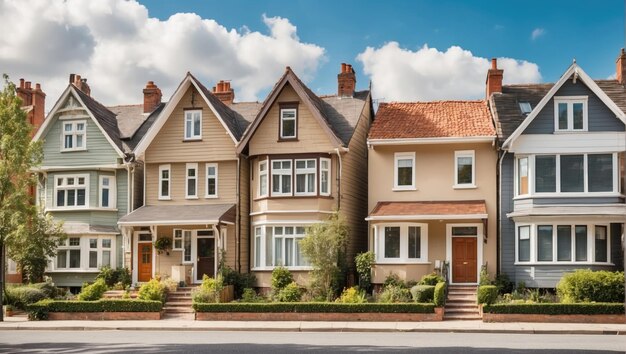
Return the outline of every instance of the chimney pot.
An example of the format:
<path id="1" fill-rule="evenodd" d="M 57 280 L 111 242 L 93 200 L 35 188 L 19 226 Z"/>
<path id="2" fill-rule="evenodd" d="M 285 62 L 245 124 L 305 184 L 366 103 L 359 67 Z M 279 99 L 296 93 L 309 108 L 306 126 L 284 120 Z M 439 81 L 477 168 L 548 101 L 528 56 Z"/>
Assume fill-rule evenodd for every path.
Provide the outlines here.
<path id="1" fill-rule="evenodd" d="M 75 79 L 75 74 L 70 74 L 69 77 L 69 83 L 72 84 L 74 83 Z"/>
<path id="2" fill-rule="evenodd" d="M 35 90 L 40 91 L 41 91 L 41 87 L 40 83 L 36 83 L 35 88 Z"/>
<path id="3" fill-rule="evenodd" d="M 337 75 L 338 83 L 338 90 L 337 95 L 341 97 L 352 97 L 354 94 L 356 83 L 356 76 L 352 68 L 351 64 L 343 63 L 341 65 L 341 72 Z"/>
<path id="4" fill-rule="evenodd" d="M 213 86 L 212 88 L 212 92 L 215 93 L 216 91 L 216 86 Z"/>
<path id="5" fill-rule="evenodd" d="M 491 61 L 491 65 L 492 63 L 491 69 L 497 69 L 497 58 L 492 58 Z"/>
<path id="6" fill-rule="evenodd" d="M 226 104 L 229 104 L 233 103 L 235 95 L 234 90 L 231 88 L 230 81 L 225 80 L 221 80 L 216 84 L 217 90 L 214 89 L 214 93 L 216 97 Z"/>
<path id="7" fill-rule="evenodd" d="M 341 73 L 345 73 L 347 71 L 346 68 L 347 67 L 346 63 L 341 63 Z"/>
<path id="8" fill-rule="evenodd" d="M 154 81 L 148 81 L 145 88 L 143 90 L 144 97 L 143 108 L 143 113 L 150 113 L 154 111 L 161 103 L 162 99 L 162 95 L 161 91 L 155 83 L 154 85 Z"/>
<path id="9" fill-rule="evenodd" d="M 497 59 L 492 57 L 491 62 L 491 67 L 488 71 L 486 81 L 486 101 L 490 98 L 493 93 L 502 93 L 503 70 L 497 68 Z"/>
<path id="10" fill-rule="evenodd" d="M 25 86 L 26 89 L 31 89 L 31 83 L 30 81 L 26 81 Z"/>
<path id="11" fill-rule="evenodd" d="M 620 84 L 624 84 L 626 80 L 626 52 L 624 48 L 621 48 L 620 53 L 616 61 L 616 79 Z"/>
<path id="12" fill-rule="evenodd" d="M 24 88 L 24 83 L 25 81 L 22 77 L 20 80 L 20 86 L 18 87 L 23 88 Z"/>

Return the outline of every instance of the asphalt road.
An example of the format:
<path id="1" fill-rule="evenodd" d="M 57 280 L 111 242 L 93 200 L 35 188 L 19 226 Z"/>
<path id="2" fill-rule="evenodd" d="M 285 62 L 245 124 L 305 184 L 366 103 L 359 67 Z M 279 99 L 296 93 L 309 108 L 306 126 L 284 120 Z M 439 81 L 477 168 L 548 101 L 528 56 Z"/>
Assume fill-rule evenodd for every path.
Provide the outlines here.
<path id="1" fill-rule="evenodd" d="M 144 331 L 41 331 L 11 330 L 0 332 L 0 353 L 130 353 L 173 353 L 177 352 L 192 353 L 239 353 L 246 352 L 279 354 L 286 353 L 373 352 L 381 353 L 418 351 L 422 353 L 596 353 L 626 353 L 626 336 L 608 335 L 551 335 L 529 334 L 477 334 L 455 333 L 387 333 L 357 332 L 347 333 L 325 332 L 268 332 Z"/>

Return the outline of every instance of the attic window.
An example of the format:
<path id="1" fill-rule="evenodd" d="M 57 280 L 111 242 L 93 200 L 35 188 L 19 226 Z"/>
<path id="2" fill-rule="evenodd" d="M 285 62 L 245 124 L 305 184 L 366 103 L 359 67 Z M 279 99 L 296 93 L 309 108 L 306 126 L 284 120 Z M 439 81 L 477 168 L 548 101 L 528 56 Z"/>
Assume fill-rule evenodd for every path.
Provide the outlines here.
<path id="1" fill-rule="evenodd" d="M 528 102 L 520 102 L 519 105 L 520 109 L 523 115 L 524 114 L 529 114 L 532 110 L 531 104 Z"/>

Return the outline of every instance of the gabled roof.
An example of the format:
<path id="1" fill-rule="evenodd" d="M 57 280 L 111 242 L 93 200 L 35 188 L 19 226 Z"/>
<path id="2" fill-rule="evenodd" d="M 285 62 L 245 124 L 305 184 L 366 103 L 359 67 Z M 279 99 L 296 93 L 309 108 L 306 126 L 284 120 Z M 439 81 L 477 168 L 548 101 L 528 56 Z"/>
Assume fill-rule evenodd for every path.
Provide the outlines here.
<path id="1" fill-rule="evenodd" d="M 353 97 L 347 97 L 327 96 L 319 97 L 308 88 L 288 66 L 283 75 L 274 86 L 272 90 L 264 102 L 255 119 L 249 127 L 242 139 L 237 151 L 242 152 L 274 103 L 284 88 L 288 83 L 292 87 L 327 134 L 332 143 L 339 147 L 347 147 L 350 141 L 370 93 L 369 91 L 355 92 Z"/>
<path id="2" fill-rule="evenodd" d="M 495 130 L 492 123 L 491 115 L 485 102 L 481 100 L 474 101 L 444 101 L 422 102 L 397 102 L 380 104 L 374 122 L 371 127 L 368 139 L 372 140 L 381 139 L 409 139 L 434 138 L 495 137 Z"/>
<path id="3" fill-rule="evenodd" d="M 622 122 L 626 123 L 626 115 L 624 112 L 626 101 L 623 95 L 625 90 L 611 84 L 611 80 L 595 81 L 588 76 L 576 63 L 573 63 L 554 85 L 526 85 L 503 87 L 503 93 L 510 93 L 512 88 L 514 93 L 516 88 L 523 93 L 530 92 L 529 99 L 536 97 L 549 87 L 547 91 L 535 105 L 531 104 L 534 108 L 521 122 L 509 136 L 506 137 L 502 148 L 507 149 L 513 141 L 519 137 L 568 79 L 575 75 L 576 79 L 582 81 Z M 508 117 L 512 115 L 511 100 L 506 98 L 502 100 L 499 96 L 503 95 L 495 93 L 490 99 L 491 104 L 494 116 L 499 126 L 499 133 L 503 134 L 515 120 Z M 598 83 L 602 84 L 620 104 L 620 106 L 602 89 Z"/>
<path id="4" fill-rule="evenodd" d="M 194 86 L 211 110 L 223 126 L 235 144 L 239 142 L 249 123 L 246 117 L 226 105 L 189 72 L 188 72 L 175 91 L 168 103 L 162 108 L 160 113 L 153 122 L 152 126 L 141 139 L 134 152 L 138 155 L 143 154 L 165 123 L 190 86 Z"/>

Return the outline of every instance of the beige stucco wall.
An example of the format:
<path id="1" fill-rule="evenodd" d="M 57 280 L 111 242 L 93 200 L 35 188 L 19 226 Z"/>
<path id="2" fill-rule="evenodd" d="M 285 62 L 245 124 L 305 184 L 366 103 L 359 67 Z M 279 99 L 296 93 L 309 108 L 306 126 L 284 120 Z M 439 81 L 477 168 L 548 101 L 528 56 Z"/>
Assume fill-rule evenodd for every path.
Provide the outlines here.
<path id="1" fill-rule="evenodd" d="M 369 149 L 368 167 L 369 183 L 368 209 L 370 213 L 379 201 L 444 201 L 485 200 L 487 208 L 488 220 L 486 231 L 487 243 L 479 243 L 483 248 L 483 263 L 487 263 L 489 273 L 495 276 L 497 255 L 496 242 L 496 205 L 496 181 L 497 153 L 491 143 L 482 143 L 478 144 L 434 144 L 424 145 L 378 146 Z M 429 227 L 429 265 L 385 265 L 375 269 L 374 282 L 381 283 L 390 271 L 415 280 L 434 269 L 434 259 L 445 260 L 445 251 L 446 223 L 478 223 L 480 220 L 460 220 L 456 221 L 446 220 L 440 221 L 428 221 Z M 415 191 L 393 191 L 394 179 L 394 156 L 395 152 L 415 152 Z M 455 151 L 466 151 L 475 150 L 475 189 L 454 189 Z M 370 249 L 373 249 L 373 233 L 370 226 Z M 373 220 L 370 225 L 374 225 Z"/>

